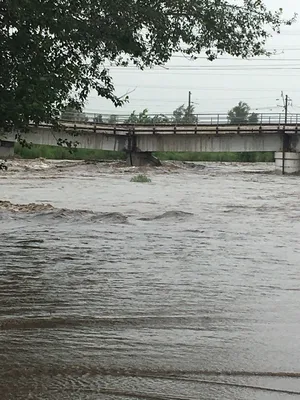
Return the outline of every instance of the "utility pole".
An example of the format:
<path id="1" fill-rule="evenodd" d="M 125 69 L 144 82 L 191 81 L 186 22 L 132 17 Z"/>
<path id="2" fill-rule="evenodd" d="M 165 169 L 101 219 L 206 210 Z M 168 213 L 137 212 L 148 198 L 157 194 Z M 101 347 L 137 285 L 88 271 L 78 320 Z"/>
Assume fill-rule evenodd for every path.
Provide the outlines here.
<path id="1" fill-rule="evenodd" d="M 286 95 L 284 99 L 284 103 L 285 117 L 285 126 L 287 123 L 288 111 L 289 99 L 288 95 Z"/>
<path id="2" fill-rule="evenodd" d="M 282 173 L 284 176 L 285 172 L 285 153 L 288 149 L 288 139 L 289 139 L 286 133 L 286 128 L 288 117 L 288 109 L 289 103 L 291 100 L 288 95 L 283 96 L 283 92 L 282 91 L 281 96 L 283 101 L 284 115 L 285 115 L 284 120 L 283 136 L 282 143 Z"/>
<path id="3" fill-rule="evenodd" d="M 188 93 L 188 107 L 190 110 L 191 106 L 191 94 L 192 94 L 190 90 Z"/>
<path id="4" fill-rule="evenodd" d="M 191 100 L 191 96 L 192 94 L 190 90 L 188 93 L 188 116 L 190 119 L 191 113 L 191 104 L 192 104 Z"/>

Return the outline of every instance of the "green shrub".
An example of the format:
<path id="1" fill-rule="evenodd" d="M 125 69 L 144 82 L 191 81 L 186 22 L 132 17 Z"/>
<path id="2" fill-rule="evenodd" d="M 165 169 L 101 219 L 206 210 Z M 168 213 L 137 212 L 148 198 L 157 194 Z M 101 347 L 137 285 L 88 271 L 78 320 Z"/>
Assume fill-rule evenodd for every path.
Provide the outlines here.
<path id="1" fill-rule="evenodd" d="M 151 182 L 151 179 L 146 176 L 147 175 L 140 174 L 138 175 L 137 175 L 133 177 L 132 177 L 130 181 L 132 182 L 139 183 L 147 183 Z"/>
<path id="2" fill-rule="evenodd" d="M 19 144 L 15 144 L 15 154 L 22 158 L 29 159 L 39 158 L 63 160 L 106 160 L 126 160 L 126 153 L 124 152 L 109 151 L 92 149 L 83 149 L 77 148 L 71 153 L 65 148 L 58 146 L 38 145 L 34 145 L 30 148 L 23 147 Z M 216 153 L 212 152 L 208 153 L 202 152 L 158 152 L 154 154 L 161 160 L 185 161 L 198 162 L 204 161 L 231 162 L 274 162 L 274 153 L 270 152 L 247 152 L 243 153 L 223 152 Z"/>
<path id="3" fill-rule="evenodd" d="M 185 161 L 196 162 L 201 162 L 205 161 L 210 162 L 274 162 L 274 154 L 271 152 L 247 152 L 243 153 L 231 152 L 158 152 L 154 154 L 161 160 Z"/>
<path id="4" fill-rule="evenodd" d="M 23 147 L 19 144 L 15 144 L 15 154 L 25 159 L 45 158 L 46 159 L 69 160 L 121 160 L 126 159 L 126 155 L 124 152 L 110 151 L 91 149 L 82 149 L 78 148 L 73 150 L 72 153 L 67 149 L 63 147 L 58 146 L 38 145 L 34 145 L 30 148 Z"/>

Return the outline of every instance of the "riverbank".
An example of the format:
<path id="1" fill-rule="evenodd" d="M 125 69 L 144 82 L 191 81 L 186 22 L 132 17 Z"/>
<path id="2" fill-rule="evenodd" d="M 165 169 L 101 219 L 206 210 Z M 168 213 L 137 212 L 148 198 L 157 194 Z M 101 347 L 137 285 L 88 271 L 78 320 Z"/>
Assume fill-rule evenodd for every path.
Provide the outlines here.
<path id="1" fill-rule="evenodd" d="M 34 145 L 29 149 L 17 144 L 15 146 L 15 156 L 25 159 L 31 159 L 40 158 L 60 160 L 84 160 L 88 161 L 93 160 L 97 161 L 106 160 L 125 160 L 127 155 L 123 152 L 108 151 L 102 150 L 80 149 L 76 149 L 70 153 L 68 149 L 62 147 L 41 145 Z M 154 155 L 161 160 L 183 161 L 202 162 L 200 161 L 223 162 L 274 162 L 274 154 L 271 152 L 258 152 L 236 153 L 229 152 L 211 153 L 203 153 L 187 152 L 183 153 L 175 152 L 159 152 Z"/>

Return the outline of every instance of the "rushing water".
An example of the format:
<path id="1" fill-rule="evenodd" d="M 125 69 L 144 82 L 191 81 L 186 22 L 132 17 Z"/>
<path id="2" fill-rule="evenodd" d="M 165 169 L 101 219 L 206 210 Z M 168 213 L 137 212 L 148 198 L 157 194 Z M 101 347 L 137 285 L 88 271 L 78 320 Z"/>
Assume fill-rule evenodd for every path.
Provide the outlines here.
<path id="1" fill-rule="evenodd" d="M 124 399 L 256 400 L 300 398 L 300 177 L 284 177 L 271 174 L 272 166 L 207 165 L 206 169 L 171 166 L 147 171 L 153 182 L 149 184 L 130 183 L 135 170 L 106 165 L 52 164 L 39 161 L 16 165 L 0 175 L 0 200 L 20 204 L 35 203 L 27 207 L 15 207 L 9 203 L 0 204 L 0 400 L 32 399 L 63 400 Z M 51 206 L 36 206 L 48 202 Z"/>

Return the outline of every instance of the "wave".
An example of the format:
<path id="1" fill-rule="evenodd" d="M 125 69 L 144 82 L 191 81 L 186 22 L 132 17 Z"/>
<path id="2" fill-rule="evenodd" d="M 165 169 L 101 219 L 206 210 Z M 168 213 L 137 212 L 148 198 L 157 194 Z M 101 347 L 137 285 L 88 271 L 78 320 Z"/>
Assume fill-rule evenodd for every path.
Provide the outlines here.
<path id="1" fill-rule="evenodd" d="M 189 318 L 185 316 L 154 316 L 148 315 L 135 317 L 135 316 L 106 316 L 101 317 L 83 316 L 54 316 L 49 309 L 49 316 L 20 317 L 6 318 L 0 320 L 0 331 L 31 329 L 48 329 L 68 328 L 110 327 L 145 327 L 154 326 L 158 329 L 164 329 L 168 326 L 174 326 L 178 327 L 183 321 L 186 326 L 190 321 L 194 322 L 194 318 Z"/>
<path id="2" fill-rule="evenodd" d="M 42 213 L 36 214 L 36 217 L 46 217 L 54 219 L 59 219 L 69 221 L 83 221 L 81 220 L 92 222 L 102 222 L 115 223 L 119 223 L 123 224 L 128 222 L 128 218 L 124 214 L 116 212 L 107 213 L 101 212 L 95 212 L 87 210 L 83 210 L 59 209 L 56 209 Z"/>
<path id="3" fill-rule="evenodd" d="M 100 222 L 121 223 L 123 224 L 128 222 L 128 218 L 124 214 L 116 212 L 96 212 L 89 210 L 59 208 L 55 208 L 52 204 L 46 203 L 14 204 L 8 201 L 0 201 L 0 214 L 2 218 L 6 216 L 10 217 L 20 215 L 24 216 L 29 215 L 36 218 L 44 218 L 59 219 L 69 221 L 79 221 Z"/>
<path id="4" fill-rule="evenodd" d="M 91 210 L 79 209 L 57 208 L 48 203 L 38 203 L 18 204 L 14 204 L 9 201 L 0 201 L 0 219 L 19 217 L 25 217 L 29 215 L 32 218 L 45 218 L 68 221 L 72 222 L 76 221 L 99 222 L 114 223 L 123 224 L 128 223 L 128 217 L 122 213 L 116 212 L 96 212 Z M 150 221 L 171 219 L 176 220 L 185 220 L 195 214 L 179 210 L 177 211 L 173 211 L 167 211 L 161 214 L 147 217 L 140 217 L 139 220 L 144 221 Z"/>
<path id="5" fill-rule="evenodd" d="M 37 212 L 50 210 L 54 210 L 56 208 L 55 207 L 48 203 L 38 203 L 18 204 L 14 204 L 9 201 L 4 201 L 0 200 L 0 211 L 18 212 L 22 213 L 23 212 L 28 213 L 33 212 Z"/>
<path id="6" fill-rule="evenodd" d="M 189 217 L 195 215 L 192 213 L 181 211 L 168 211 L 166 212 L 165 212 L 156 216 L 148 217 L 143 217 L 139 218 L 139 220 L 146 221 L 160 220 L 167 219 L 185 219 Z"/>
<path id="7" fill-rule="evenodd" d="M 291 371 L 285 370 L 281 371 L 253 370 L 232 370 L 216 369 L 212 370 L 206 369 L 197 369 L 167 368 L 151 367 L 147 368 L 131 367 L 117 367 L 101 365 L 87 365 L 72 363 L 72 365 L 68 364 L 58 365 L 53 366 L 49 365 L 39 365 L 38 367 L 33 365 L 23 368 L 8 370 L 0 376 L 5 377 L 13 376 L 13 377 L 30 375 L 39 376 L 37 375 L 60 376 L 74 376 L 78 377 L 85 376 L 106 376 L 130 378 L 132 377 L 139 378 L 177 380 L 184 380 L 191 383 L 197 383 L 201 377 L 244 377 L 251 378 L 255 377 L 268 378 L 283 378 L 300 379 L 300 371 Z M 214 384 L 214 381 L 209 382 Z"/>

